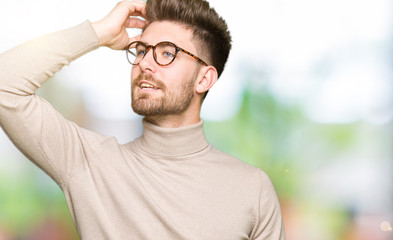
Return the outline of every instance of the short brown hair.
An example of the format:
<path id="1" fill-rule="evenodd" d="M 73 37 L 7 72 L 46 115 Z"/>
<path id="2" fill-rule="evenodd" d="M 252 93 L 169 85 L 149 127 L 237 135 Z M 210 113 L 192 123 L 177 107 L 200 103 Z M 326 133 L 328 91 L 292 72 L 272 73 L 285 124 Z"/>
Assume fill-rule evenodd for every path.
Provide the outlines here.
<path id="1" fill-rule="evenodd" d="M 146 15 L 147 20 L 151 23 L 155 21 L 171 21 L 183 24 L 188 28 L 192 30 L 195 39 L 199 45 L 199 50 L 198 54 L 202 53 L 204 57 L 208 58 L 206 61 L 217 69 L 218 77 L 220 76 L 223 71 L 228 58 L 231 47 L 231 37 L 225 20 L 216 13 L 215 9 L 211 8 L 208 2 L 204 0 L 147 0 Z"/>

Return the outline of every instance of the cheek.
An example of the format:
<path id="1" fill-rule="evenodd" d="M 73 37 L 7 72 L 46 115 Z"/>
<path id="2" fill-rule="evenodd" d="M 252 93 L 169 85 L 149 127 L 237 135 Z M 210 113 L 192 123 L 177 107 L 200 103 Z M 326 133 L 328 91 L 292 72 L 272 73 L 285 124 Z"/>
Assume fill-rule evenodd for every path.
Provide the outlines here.
<path id="1" fill-rule="evenodd" d="M 177 71 L 176 74 L 170 76 L 165 84 L 167 85 L 168 89 L 170 89 L 174 91 L 180 91 L 185 90 L 184 88 L 190 89 L 191 88 L 195 88 L 196 75 L 194 73 L 190 68 L 185 68 L 184 71 Z"/>
<path id="2" fill-rule="evenodd" d="M 170 91 L 176 91 L 180 89 L 182 85 L 183 82 L 188 80 L 189 74 L 186 74 L 181 71 L 175 71 L 173 72 L 168 72 L 161 77 L 163 77 L 162 79 L 164 83 Z"/>

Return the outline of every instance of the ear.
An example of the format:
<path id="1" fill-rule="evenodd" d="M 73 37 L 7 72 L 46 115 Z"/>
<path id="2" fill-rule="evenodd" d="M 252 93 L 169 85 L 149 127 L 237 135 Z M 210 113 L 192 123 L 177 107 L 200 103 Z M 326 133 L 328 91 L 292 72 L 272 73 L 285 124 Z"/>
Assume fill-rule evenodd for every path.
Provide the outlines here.
<path id="1" fill-rule="evenodd" d="M 201 94 L 208 91 L 216 82 L 218 77 L 218 74 L 216 68 L 212 66 L 204 66 L 200 69 L 200 73 L 198 77 L 198 81 L 196 84 L 196 92 L 200 94 Z"/>

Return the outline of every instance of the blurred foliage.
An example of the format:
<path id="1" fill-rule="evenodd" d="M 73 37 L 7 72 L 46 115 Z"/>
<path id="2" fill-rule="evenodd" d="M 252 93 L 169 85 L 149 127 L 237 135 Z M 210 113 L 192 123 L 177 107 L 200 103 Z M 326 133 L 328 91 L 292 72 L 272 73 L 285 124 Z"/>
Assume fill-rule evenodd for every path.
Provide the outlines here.
<path id="1" fill-rule="evenodd" d="M 58 232 L 71 238 L 68 239 L 77 239 L 77 234 L 74 228 L 72 221 L 65 199 L 64 195 L 60 188 L 42 171 L 30 163 L 26 162 L 27 167 L 21 168 L 23 172 L 13 176 L 3 171 L 6 169 L 1 169 L 0 180 L 0 240 L 2 230 L 14 237 L 10 239 L 37 239 L 32 237 L 50 224 L 57 224 L 59 228 L 63 228 Z M 58 231 L 52 226 L 50 231 Z M 28 161 L 25 159 L 19 159 L 22 161 Z"/>
<path id="2" fill-rule="evenodd" d="M 297 184 L 290 179 L 298 179 L 292 175 L 301 173 L 294 169 L 295 165 L 292 163 L 290 139 L 288 137 L 290 131 L 295 131 L 296 122 L 301 121 L 302 117 L 300 113 L 296 109 L 280 105 L 267 91 L 262 91 L 258 94 L 252 92 L 250 88 L 246 88 L 243 97 L 243 103 L 241 108 L 237 115 L 233 118 L 223 122 L 205 122 L 205 128 L 207 137 L 212 144 L 216 147 L 237 157 L 243 161 L 262 169 L 270 176 L 280 194 L 290 196 Z"/>
<path id="3" fill-rule="evenodd" d="M 300 106 L 280 102 L 264 84 L 255 84 L 251 76 L 245 89 L 244 88 L 242 103 L 240 110 L 233 118 L 222 122 L 205 122 L 205 128 L 207 137 L 214 146 L 237 157 L 243 161 L 264 170 L 271 178 L 279 195 L 285 198 L 293 198 L 300 190 L 302 178 L 312 166 L 318 165 L 326 159 L 345 151 L 355 144 L 357 124 L 336 125 L 320 124 L 310 121 L 302 112 Z"/>

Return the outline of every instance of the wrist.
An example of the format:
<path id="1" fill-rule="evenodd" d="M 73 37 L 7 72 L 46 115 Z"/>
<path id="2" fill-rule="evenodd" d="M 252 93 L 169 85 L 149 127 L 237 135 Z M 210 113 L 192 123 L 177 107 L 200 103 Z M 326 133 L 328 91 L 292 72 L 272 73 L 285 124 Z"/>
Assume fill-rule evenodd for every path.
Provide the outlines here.
<path id="1" fill-rule="evenodd" d="M 105 34 L 106 32 L 103 27 L 99 20 L 98 22 L 92 22 L 92 26 L 96 34 L 99 41 L 99 45 L 101 46 L 105 46 L 106 44 L 106 38 Z"/>

